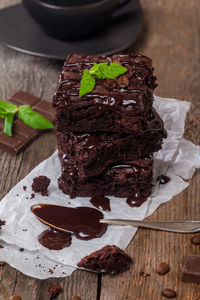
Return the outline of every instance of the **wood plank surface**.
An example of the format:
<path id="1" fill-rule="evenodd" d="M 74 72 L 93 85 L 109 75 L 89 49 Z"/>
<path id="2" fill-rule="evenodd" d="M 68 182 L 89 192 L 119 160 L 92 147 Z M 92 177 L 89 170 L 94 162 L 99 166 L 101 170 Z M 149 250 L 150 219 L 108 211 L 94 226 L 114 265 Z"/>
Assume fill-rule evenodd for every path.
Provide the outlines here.
<path id="1" fill-rule="evenodd" d="M 144 230 L 140 229 L 126 251 L 134 258 L 134 263 L 130 270 L 123 274 L 116 276 L 98 276 L 88 272 L 77 271 L 65 279 L 59 279 L 39 280 L 28 277 L 8 266 L 0 267 L 0 300 L 6 300 L 14 293 L 20 294 L 23 300 L 48 300 L 47 288 L 53 284 L 60 283 L 65 291 L 56 299 L 61 300 L 70 300 L 71 296 L 76 294 L 80 295 L 82 300 L 157 300 L 162 299 L 161 294 L 162 287 L 168 287 L 177 291 L 177 299 L 184 300 L 195 300 L 200 294 L 200 286 L 181 282 L 179 275 L 184 259 L 189 254 L 200 254 L 200 247 L 192 245 L 190 241 L 191 235 L 185 235 Z M 187 119 L 185 136 L 196 144 L 200 144 L 200 39 L 200 9 L 198 0 L 155 0 L 141 0 L 144 13 L 144 25 L 139 39 L 128 51 L 145 54 L 153 58 L 159 85 L 156 91 L 156 95 L 188 100 L 192 103 L 191 110 Z M 61 66 L 58 62 L 26 55 L 5 48 L 0 46 L 0 98 L 5 99 L 18 89 L 27 91 L 50 101 L 55 90 L 56 83 Z M 0 186 L 1 198 L 21 179 L 40 162 L 52 154 L 56 148 L 55 132 L 45 134 L 36 141 L 17 157 L 13 157 L 0 150 Z M 191 181 L 189 187 L 170 202 L 161 207 L 147 219 L 154 221 L 198 219 L 200 214 L 199 195 L 200 174 L 198 170 Z M 169 263 L 171 268 L 170 272 L 163 277 L 155 274 L 154 269 L 159 261 L 165 261 Z M 0 8 L 18 3 L 18 0 L 1 0 Z"/>

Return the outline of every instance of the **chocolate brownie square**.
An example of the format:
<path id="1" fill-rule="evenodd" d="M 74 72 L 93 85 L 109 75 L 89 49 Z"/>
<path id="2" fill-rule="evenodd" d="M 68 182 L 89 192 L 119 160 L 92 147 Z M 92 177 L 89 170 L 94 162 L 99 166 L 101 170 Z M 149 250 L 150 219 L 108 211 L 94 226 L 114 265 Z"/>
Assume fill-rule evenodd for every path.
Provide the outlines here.
<path id="1" fill-rule="evenodd" d="M 150 195 L 151 191 L 152 183 L 152 168 L 153 160 L 151 156 L 150 156 L 134 161 L 130 161 L 124 162 L 120 164 L 115 164 L 109 167 L 101 174 L 97 176 L 89 177 L 81 177 L 78 169 L 74 166 L 72 162 L 68 161 L 62 169 L 61 177 L 59 178 L 58 183 L 59 187 L 64 193 L 69 194 L 71 198 L 75 198 L 77 196 L 85 197 L 89 197 L 107 195 L 112 195 L 116 197 L 130 197 L 137 194 L 144 198 L 146 198 Z"/>
<path id="2" fill-rule="evenodd" d="M 123 54 L 118 54 L 111 56 L 88 56 L 81 54 L 72 54 L 68 56 L 63 68 L 56 93 L 53 99 L 53 105 L 56 111 L 56 118 L 57 130 L 61 132 L 71 131 L 78 132 L 94 132 L 98 131 L 109 132 L 121 132 L 142 134 L 142 122 L 147 118 L 148 112 L 151 109 L 153 101 L 153 91 L 156 86 L 155 82 L 156 78 L 153 74 L 152 62 L 150 58 L 141 55 Z M 92 67 L 94 62 L 100 63 L 103 62 L 111 62 L 120 63 L 128 69 L 126 73 L 114 79 L 97 79 L 94 90 L 80 98 L 79 93 L 80 83 L 84 70 Z"/>
<path id="3" fill-rule="evenodd" d="M 143 126 L 143 134 L 140 136 L 136 136 L 132 134 L 118 133 L 105 133 L 100 132 L 92 133 L 75 133 L 71 132 L 66 134 L 62 133 L 57 134 L 59 156 L 62 167 L 70 160 L 78 170 L 82 177 L 89 177 L 99 175 L 110 165 L 117 162 L 136 160 L 146 155 L 150 155 L 162 148 L 163 137 L 167 137 L 165 132 L 163 122 L 155 111 L 156 110 L 152 110 L 150 118 Z"/>

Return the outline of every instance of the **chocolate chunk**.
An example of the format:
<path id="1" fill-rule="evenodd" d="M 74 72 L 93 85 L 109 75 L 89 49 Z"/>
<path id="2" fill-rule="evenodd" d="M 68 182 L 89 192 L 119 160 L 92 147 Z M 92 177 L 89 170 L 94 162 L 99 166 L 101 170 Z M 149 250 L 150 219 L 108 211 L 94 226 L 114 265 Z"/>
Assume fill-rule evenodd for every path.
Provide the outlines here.
<path id="1" fill-rule="evenodd" d="M 60 285 L 55 285 L 51 287 L 48 289 L 48 293 L 51 295 L 49 295 L 49 299 L 55 299 L 62 291 L 62 289 Z"/>
<path id="2" fill-rule="evenodd" d="M 21 300 L 21 297 L 18 295 L 14 295 L 10 297 L 9 300 Z"/>
<path id="3" fill-rule="evenodd" d="M 162 296 L 163 296 L 167 298 L 175 298 L 177 295 L 175 291 L 171 289 L 167 288 L 166 288 L 162 290 Z"/>
<path id="4" fill-rule="evenodd" d="M 191 238 L 191 243 L 195 245 L 200 245 L 200 235 L 195 235 L 195 236 Z"/>
<path id="5" fill-rule="evenodd" d="M 126 270 L 129 269 L 130 265 L 132 262 L 132 258 L 122 250 L 116 246 L 114 245 L 112 246 L 108 245 L 97 251 L 83 258 L 82 259 L 77 265 L 79 267 L 98 272 L 103 272 L 111 274 L 114 274 L 121 273 Z"/>
<path id="6" fill-rule="evenodd" d="M 6 264 L 6 262 L 2 261 L 0 261 L 0 266 L 5 266 Z"/>
<path id="7" fill-rule="evenodd" d="M 160 262 L 162 263 L 158 264 L 155 270 L 157 274 L 162 275 L 163 275 L 169 272 L 170 268 L 168 264 L 164 262 Z"/>
<path id="8" fill-rule="evenodd" d="M 39 177 L 35 177 L 33 180 L 32 186 L 32 190 L 37 193 L 41 193 L 42 196 L 48 196 L 48 191 L 47 189 L 50 183 L 50 179 L 45 176 L 37 176 Z"/>
<path id="9" fill-rule="evenodd" d="M 13 123 L 13 136 L 11 137 L 4 133 L 3 128 L 4 124 L 4 120 L 0 118 L 0 148 L 8 152 L 13 155 L 17 155 L 22 151 L 42 134 L 46 131 L 44 130 L 37 130 L 30 127 L 26 125 L 20 120 L 16 118 Z M 54 115 L 53 109 L 51 103 L 45 100 L 42 100 L 23 91 L 19 91 L 12 95 L 8 101 L 18 106 L 26 104 L 32 106 L 33 110 L 40 113 L 46 118 L 52 122 L 55 120 Z"/>
<path id="10" fill-rule="evenodd" d="M 200 284 L 200 256 L 191 255 L 186 258 L 182 271 L 181 279 L 184 281 L 193 283 Z"/>
<path id="11" fill-rule="evenodd" d="M 75 295 L 73 296 L 72 296 L 70 300 L 81 300 L 81 298 L 79 296 Z"/>

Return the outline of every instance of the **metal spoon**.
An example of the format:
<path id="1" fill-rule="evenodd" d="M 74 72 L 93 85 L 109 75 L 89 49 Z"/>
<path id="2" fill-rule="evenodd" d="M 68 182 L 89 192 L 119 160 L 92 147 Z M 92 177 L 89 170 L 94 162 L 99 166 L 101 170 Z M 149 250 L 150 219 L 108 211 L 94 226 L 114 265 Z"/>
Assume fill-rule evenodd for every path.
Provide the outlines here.
<path id="1" fill-rule="evenodd" d="M 173 222 L 154 222 L 142 221 L 134 220 L 114 219 L 100 219 L 100 223 L 104 223 L 110 225 L 114 225 L 133 226 L 143 228 L 166 231 L 182 233 L 192 233 L 200 231 L 200 221 L 193 221 Z M 65 229 L 59 227 L 53 224 L 48 223 L 47 221 L 41 218 L 36 215 L 34 209 L 39 208 L 40 208 L 40 204 L 36 204 L 31 207 L 32 212 L 40 221 L 54 229 L 66 232 L 71 232 Z"/>
<path id="2" fill-rule="evenodd" d="M 154 222 L 142 221 L 134 220 L 114 219 L 102 219 L 101 218 L 100 223 L 105 223 L 109 225 L 115 225 L 132 226 L 157 230 L 158 230 L 181 233 L 192 233 L 200 231 L 200 221 L 193 221 L 173 222 Z"/>

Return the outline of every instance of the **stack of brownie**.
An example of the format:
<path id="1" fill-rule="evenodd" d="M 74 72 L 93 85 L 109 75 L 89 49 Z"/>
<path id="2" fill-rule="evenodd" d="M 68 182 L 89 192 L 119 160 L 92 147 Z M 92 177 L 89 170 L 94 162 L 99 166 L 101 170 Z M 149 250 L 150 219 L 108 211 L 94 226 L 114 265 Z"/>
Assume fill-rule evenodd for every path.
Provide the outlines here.
<path id="1" fill-rule="evenodd" d="M 113 195 L 117 197 L 147 197 L 151 194 L 152 176 L 153 153 L 162 148 L 162 141 L 166 134 L 162 120 L 152 106 L 153 100 L 153 92 L 156 86 L 155 82 L 156 78 L 153 74 L 152 62 L 150 58 L 141 55 L 123 54 L 118 54 L 111 56 L 88 56 L 80 54 L 70 54 L 65 63 L 60 78 L 57 91 L 53 100 L 53 105 L 56 111 L 56 117 L 58 148 L 62 171 L 58 183 L 61 190 L 72 198 L 79 196 L 91 196 Z M 80 98 L 79 93 L 80 83 L 84 70 L 92 67 L 94 62 L 99 63 L 104 62 L 120 64 L 127 68 L 127 72 L 114 79 L 96 79 L 96 84 L 94 90 Z"/>

